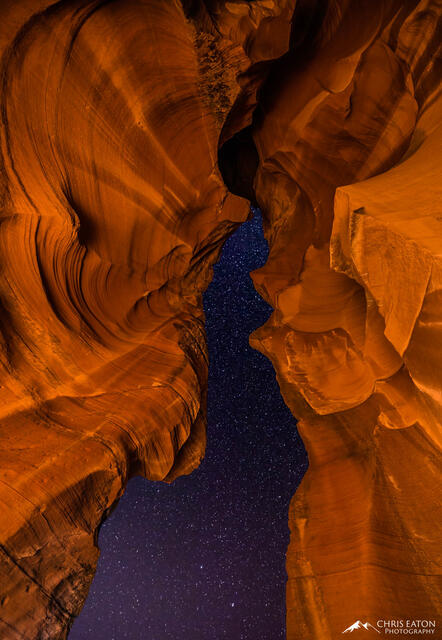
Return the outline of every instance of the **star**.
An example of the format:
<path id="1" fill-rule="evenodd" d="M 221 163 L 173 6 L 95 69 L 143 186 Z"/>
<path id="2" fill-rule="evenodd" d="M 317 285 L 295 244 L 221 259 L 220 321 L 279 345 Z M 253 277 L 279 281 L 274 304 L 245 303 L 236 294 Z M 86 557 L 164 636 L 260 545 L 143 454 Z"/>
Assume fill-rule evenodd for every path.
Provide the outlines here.
<path id="1" fill-rule="evenodd" d="M 266 321 L 272 310 L 254 289 L 249 272 L 265 264 L 268 251 L 263 235 L 260 215 L 257 211 L 254 218 L 241 226 L 225 244 L 220 261 L 214 268 L 214 278 L 204 297 L 210 363 L 208 397 L 208 440 L 206 456 L 199 468 L 189 476 L 177 479 L 171 486 L 149 482 L 140 477 L 131 480 L 118 506 L 101 528 L 99 542 L 101 553 L 97 573 L 82 612 L 74 624 L 68 640 L 181 640 L 185 638 L 211 640 L 218 637 L 269 640 L 282 640 L 285 636 L 285 555 L 289 540 L 287 523 L 289 502 L 307 467 L 306 453 L 297 432 L 295 420 L 282 400 L 271 363 L 261 354 L 251 349 L 248 342 L 250 333 Z M 236 612 L 226 616 L 226 604 Z"/>

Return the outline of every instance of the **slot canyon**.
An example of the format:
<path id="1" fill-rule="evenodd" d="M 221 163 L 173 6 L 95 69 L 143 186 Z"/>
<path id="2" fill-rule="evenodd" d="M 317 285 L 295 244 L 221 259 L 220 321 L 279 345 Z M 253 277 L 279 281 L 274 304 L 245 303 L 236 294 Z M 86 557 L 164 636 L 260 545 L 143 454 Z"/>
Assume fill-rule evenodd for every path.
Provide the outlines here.
<path id="1" fill-rule="evenodd" d="M 295 423 L 308 455 L 308 468 L 283 517 L 290 530 L 286 561 L 286 635 L 288 640 L 336 640 L 346 629 L 364 638 L 387 632 L 377 621 L 434 621 L 435 637 L 440 633 L 441 467 L 442 273 L 442 97 L 441 88 L 442 0 L 1 0 L 0 9 L 1 94 L 0 169 L 0 640 L 56 640 L 66 638 L 85 602 L 97 567 L 99 530 L 121 499 L 129 481 L 180 482 L 200 466 L 206 447 L 207 400 L 235 364 L 228 331 L 221 337 L 232 357 L 225 369 L 216 368 L 222 349 L 209 350 L 215 328 L 202 303 L 224 246 L 251 223 L 252 211 L 261 211 L 268 252 L 264 266 L 250 267 L 254 287 L 271 314 L 250 336 L 250 346 L 272 363 L 280 393 L 294 420 L 275 408 L 270 437 L 279 455 L 293 456 L 289 443 Z M 238 416 L 235 428 L 254 444 L 239 455 L 256 459 L 269 482 L 285 484 L 259 455 L 260 439 Z M 216 307 L 230 332 L 252 312 L 252 296 L 240 307 Z M 262 379 L 255 411 L 263 411 L 268 372 L 240 373 Z M 235 256 L 247 250 L 238 241 Z M 239 294 L 232 280 L 232 300 Z M 136 508 L 125 517 L 137 519 Z"/>

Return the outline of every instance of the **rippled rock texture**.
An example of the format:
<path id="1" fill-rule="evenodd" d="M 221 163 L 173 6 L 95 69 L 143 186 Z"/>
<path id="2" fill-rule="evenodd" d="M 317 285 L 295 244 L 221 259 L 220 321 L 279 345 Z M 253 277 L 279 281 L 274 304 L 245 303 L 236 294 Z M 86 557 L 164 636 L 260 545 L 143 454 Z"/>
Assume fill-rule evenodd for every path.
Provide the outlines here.
<path id="1" fill-rule="evenodd" d="M 2 4 L 2 133 L 1 302 L 0 543 L 0 638 L 64 638 L 73 616 L 79 613 L 96 567 L 98 552 L 96 544 L 99 524 L 121 495 L 128 478 L 135 473 L 166 482 L 191 471 L 199 462 L 204 452 L 207 359 L 201 298 L 224 240 L 249 214 L 249 202 L 228 192 L 217 166 L 218 140 L 229 111 L 238 97 L 251 104 L 260 79 L 255 73 L 248 80 L 247 71 L 266 57 L 278 56 L 288 47 L 292 6 L 239 3 L 216 14 L 215 8 L 162 0 L 79 2 Z M 232 126 L 246 126 L 252 112 L 244 106 Z M 274 17 L 275 41 L 269 38 Z"/>
<path id="2" fill-rule="evenodd" d="M 97 528 L 122 493 L 131 474 L 167 482 L 194 469 L 204 453 L 207 360 L 201 299 L 225 238 L 248 216 L 250 199 L 262 208 L 270 251 L 267 265 L 252 275 L 258 290 L 276 311 L 250 341 L 273 361 L 283 396 L 298 419 L 311 466 L 291 506 L 292 538 L 288 554 L 287 633 L 289 640 L 331 640 L 357 619 L 434 618 L 437 611 L 437 468 L 439 448 L 441 345 L 441 128 L 440 83 L 441 2 L 385 0 L 298 1 L 150 0 L 6 2 L 0 9 L 2 68 L 0 283 L 1 386 L 0 453 L 0 638 L 63 638 L 83 603 L 97 564 Z"/>
<path id="3" fill-rule="evenodd" d="M 291 542 L 287 559 L 288 639 L 313 638 L 332 640 L 356 620 L 436 618 L 440 607 L 439 557 L 440 547 L 440 440 L 442 352 L 441 303 L 442 196 L 440 162 L 442 142 L 440 83 L 440 1 L 416 4 L 356 2 L 329 4 L 328 12 L 312 38 L 281 61 L 263 91 L 254 136 L 260 159 L 255 182 L 256 196 L 266 218 L 266 233 L 271 249 L 267 265 L 253 274 L 257 288 L 276 310 L 268 322 L 252 336 L 252 344 L 272 359 L 285 401 L 299 420 L 299 429 L 309 454 L 309 469 L 290 507 Z"/>

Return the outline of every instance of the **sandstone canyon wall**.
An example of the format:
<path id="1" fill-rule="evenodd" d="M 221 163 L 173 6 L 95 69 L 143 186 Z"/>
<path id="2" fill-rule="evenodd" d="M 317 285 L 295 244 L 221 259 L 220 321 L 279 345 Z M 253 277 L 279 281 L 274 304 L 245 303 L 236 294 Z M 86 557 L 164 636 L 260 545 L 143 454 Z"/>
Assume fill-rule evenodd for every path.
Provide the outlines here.
<path id="1" fill-rule="evenodd" d="M 285 401 L 299 420 L 299 429 L 309 454 L 309 469 L 290 507 L 291 542 L 287 559 L 288 638 L 334 638 L 356 620 L 434 619 L 440 609 L 440 446 L 442 339 L 440 331 L 442 230 L 440 208 L 442 200 L 440 158 L 442 143 L 440 81 L 440 2 L 423 2 L 393 15 L 387 3 L 342 3 L 338 21 L 331 12 L 303 64 L 298 64 L 297 51 L 278 64 L 278 76 L 263 89 L 261 110 L 254 133 L 260 159 L 255 185 L 257 199 L 266 217 L 266 232 L 271 248 L 268 264 L 253 275 L 258 290 L 276 309 L 269 322 L 252 336 L 252 344 L 272 359 Z"/>
<path id="2" fill-rule="evenodd" d="M 287 558 L 287 638 L 331 640 L 357 619 L 434 618 L 438 608 L 438 485 L 441 348 L 441 111 L 440 82 L 441 2 L 261 0 L 247 2 L 155 0 L 67 1 L 4 2 L 0 10 L 2 65 L 0 280 L 1 379 L 0 462 L 0 638 L 64 638 L 84 601 L 98 561 L 97 530 L 133 474 L 167 482 L 196 468 L 204 452 L 207 364 L 202 297 L 225 239 L 248 215 L 250 199 L 262 208 L 270 253 L 266 266 L 252 274 L 257 289 L 275 310 L 269 321 L 251 337 L 251 344 L 272 359 L 284 399 L 298 420 L 311 465 L 292 503 L 289 519 L 292 535 Z"/>

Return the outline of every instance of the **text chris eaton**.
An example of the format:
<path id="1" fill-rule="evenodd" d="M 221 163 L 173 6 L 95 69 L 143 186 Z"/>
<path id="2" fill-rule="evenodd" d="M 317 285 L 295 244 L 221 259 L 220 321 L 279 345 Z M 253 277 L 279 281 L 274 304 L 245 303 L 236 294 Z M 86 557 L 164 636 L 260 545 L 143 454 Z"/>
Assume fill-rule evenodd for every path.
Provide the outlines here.
<path id="1" fill-rule="evenodd" d="M 436 628 L 436 620 L 404 620 L 377 620 L 377 629 L 383 629 L 385 634 L 400 635 L 434 635 Z"/>

